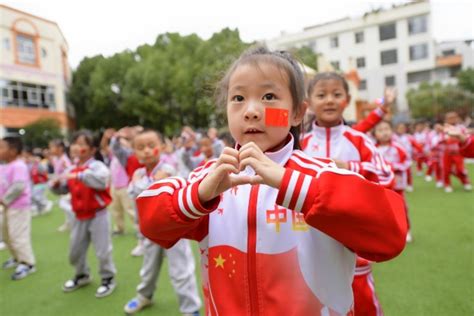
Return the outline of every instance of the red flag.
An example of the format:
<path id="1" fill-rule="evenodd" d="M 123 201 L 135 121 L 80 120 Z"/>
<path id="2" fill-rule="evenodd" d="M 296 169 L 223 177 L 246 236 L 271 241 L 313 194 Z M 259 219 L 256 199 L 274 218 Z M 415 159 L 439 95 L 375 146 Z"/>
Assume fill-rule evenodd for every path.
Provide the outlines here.
<path id="1" fill-rule="evenodd" d="M 289 116 L 289 111 L 288 109 L 276 108 L 267 108 L 269 107 L 265 108 L 265 122 L 266 126 L 281 127 L 286 127 L 288 126 Z"/>

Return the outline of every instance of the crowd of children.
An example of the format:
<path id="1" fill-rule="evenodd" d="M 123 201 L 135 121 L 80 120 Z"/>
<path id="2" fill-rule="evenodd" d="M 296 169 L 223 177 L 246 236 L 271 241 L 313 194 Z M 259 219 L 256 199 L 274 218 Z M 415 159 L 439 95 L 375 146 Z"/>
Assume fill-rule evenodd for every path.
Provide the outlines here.
<path id="1" fill-rule="evenodd" d="M 131 251 L 131 256 L 144 256 L 136 296 L 124 305 L 124 312 L 133 314 L 152 304 L 159 273 L 164 257 L 168 257 L 170 280 L 178 298 L 180 312 L 184 315 L 198 315 L 202 305 L 195 275 L 195 264 L 189 240 L 198 241 L 201 255 L 202 283 L 206 313 L 210 315 L 266 315 L 270 314 L 321 315 L 384 315 L 375 292 L 371 267 L 373 263 L 393 259 L 413 238 L 404 191 L 413 191 L 412 160 L 419 175 L 426 164 L 426 182 L 435 177 L 437 185 L 452 193 L 451 174 L 457 176 L 466 190 L 472 190 L 464 163 L 464 156 L 474 157 L 474 141 L 455 112 L 446 112 L 444 122 L 432 126 L 417 121 L 412 134 L 406 122 L 395 125 L 383 118 L 396 99 L 396 90 L 386 89 L 382 104 L 360 123 L 350 126 L 343 120 L 343 113 L 351 98 L 346 80 L 337 73 L 319 73 L 306 84 L 298 62 L 287 52 L 273 52 L 261 47 L 245 52 L 230 68 L 220 84 L 220 104 L 226 108 L 229 132 L 221 136 L 215 128 L 198 132 L 187 126 L 174 138 L 165 138 L 156 131 L 138 126 L 104 130 L 100 136 L 86 130 L 74 132 L 67 147 L 59 138 L 50 142 L 47 157 L 42 150 L 24 150 L 20 137 L 6 137 L 0 141 L 0 191 L 3 239 L 12 257 L 2 265 L 4 269 L 16 268 L 11 279 L 19 280 L 36 271 L 35 260 L 31 244 L 31 216 L 48 213 L 53 205 L 46 195 L 48 189 L 58 195 L 58 206 L 65 212 L 65 222 L 57 230 L 70 232 L 69 261 L 74 270 L 72 277 L 63 284 L 63 292 L 71 292 L 92 282 L 86 255 L 91 242 L 94 246 L 101 280 L 96 292 L 98 298 L 110 295 L 117 285 L 116 270 L 112 256 L 114 236 L 125 235 L 127 214 L 136 233 L 137 245 Z M 302 122 L 307 117 L 316 117 L 310 124 Z"/>

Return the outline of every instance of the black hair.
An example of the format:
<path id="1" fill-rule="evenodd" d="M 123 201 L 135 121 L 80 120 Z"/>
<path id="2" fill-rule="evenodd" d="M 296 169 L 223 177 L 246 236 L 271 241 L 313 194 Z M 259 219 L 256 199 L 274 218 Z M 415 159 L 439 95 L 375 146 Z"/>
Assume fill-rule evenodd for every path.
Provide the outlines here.
<path id="1" fill-rule="evenodd" d="M 245 64 L 249 64 L 258 67 L 262 63 L 269 63 L 280 69 L 288 78 L 290 92 L 293 100 L 293 110 L 298 113 L 303 110 L 300 106 L 303 102 L 305 98 L 304 81 L 304 75 L 299 62 L 288 51 L 271 51 L 267 48 L 263 46 L 256 46 L 245 51 L 230 67 L 218 86 L 218 104 L 223 105 L 227 103 L 229 82 L 232 75 L 238 67 Z M 299 141 L 301 130 L 303 125 L 302 123 L 297 126 L 291 126 L 290 131 L 294 138 L 294 149 L 299 149 Z"/>
<path id="2" fill-rule="evenodd" d="M 86 129 L 82 129 L 82 130 L 77 131 L 72 135 L 71 140 L 71 144 L 73 144 L 81 137 L 83 137 L 87 145 L 92 148 L 95 149 L 94 154 L 94 158 L 97 160 L 104 161 L 104 157 L 102 155 L 99 150 L 95 150 L 100 147 L 100 142 L 99 138 L 94 135 L 91 131 Z"/>
<path id="3" fill-rule="evenodd" d="M 19 155 L 22 153 L 23 149 L 23 143 L 20 137 L 8 136 L 3 138 L 3 141 L 5 141 L 10 149 L 12 149 L 17 153 L 15 154 Z"/>
<path id="4" fill-rule="evenodd" d="M 52 139 L 49 143 L 50 145 L 62 148 L 64 150 L 66 150 L 66 146 L 63 140 L 58 138 L 56 139 Z"/>
<path id="5" fill-rule="evenodd" d="M 317 83 L 318 82 L 322 80 L 336 80 L 341 82 L 346 93 L 347 94 L 349 95 L 349 87 L 347 82 L 345 78 L 341 75 L 335 72 L 322 72 L 317 74 L 310 80 L 308 84 L 307 93 L 308 97 L 310 96 L 313 91 L 314 88 Z"/>
<path id="6" fill-rule="evenodd" d="M 165 139 L 163 135 L 158 131 L 153 129 L 147 128 L 145 128 L 139 132 L 134 136 L 134 140 L 137 136 L 142 135 L 148 133 L 152 133 L 156 134 L 156 135 L 159 139 L 162 144 L 165 144 Z M 132 141 L 133 143 L 133 140 Z"/>

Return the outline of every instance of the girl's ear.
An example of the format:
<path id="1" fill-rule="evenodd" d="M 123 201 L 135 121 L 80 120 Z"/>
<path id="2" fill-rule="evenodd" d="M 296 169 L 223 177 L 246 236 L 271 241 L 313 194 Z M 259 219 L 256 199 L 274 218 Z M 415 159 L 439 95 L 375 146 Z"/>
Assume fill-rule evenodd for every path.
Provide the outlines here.
<path id="1" fill-rule="evenodd" d="M 291 125 L 293 126 L 297 126 L 300 125 L 303 120 L 304 117 L 307 109 L 308 107 L 308 101 L 305 99 L 299 106 L 297 112 L 296 110 L 293 114 Z"/>

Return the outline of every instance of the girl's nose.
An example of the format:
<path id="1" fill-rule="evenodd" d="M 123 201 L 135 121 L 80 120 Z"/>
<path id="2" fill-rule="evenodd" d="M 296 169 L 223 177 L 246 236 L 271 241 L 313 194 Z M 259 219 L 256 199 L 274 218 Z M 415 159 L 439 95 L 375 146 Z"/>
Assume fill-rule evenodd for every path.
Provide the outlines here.
<path id="1" fill-rule="evenodd" d="M 256 102 L 250 102 L 244 114 L 245 118 L 245 120 L 260 120 L 262 114 L 260 108 L 262 107 Z"/>

